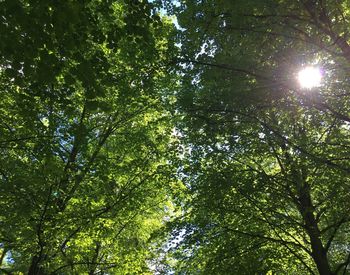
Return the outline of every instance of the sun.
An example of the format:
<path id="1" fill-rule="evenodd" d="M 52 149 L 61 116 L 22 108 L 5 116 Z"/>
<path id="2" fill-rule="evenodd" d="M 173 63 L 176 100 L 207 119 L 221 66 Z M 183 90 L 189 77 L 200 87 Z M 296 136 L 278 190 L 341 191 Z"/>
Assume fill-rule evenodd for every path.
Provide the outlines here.
<path id="1" fill-rule="evenodd" d="M 298 80 L 301 87 L 304 88 L 309 89 L 320 86 L 322 78 L 322 74 L 320 69 L 318 67 L 314 67 L 310 66 L 302 69 L 298 74 Z"/>

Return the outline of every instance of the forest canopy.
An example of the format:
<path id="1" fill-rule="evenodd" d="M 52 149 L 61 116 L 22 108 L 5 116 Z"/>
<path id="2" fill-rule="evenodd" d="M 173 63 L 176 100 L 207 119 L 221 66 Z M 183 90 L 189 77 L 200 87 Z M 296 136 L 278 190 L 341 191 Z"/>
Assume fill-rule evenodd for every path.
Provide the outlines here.
<path id="1" fill-rule="evenodd" d="M 78 0 L 63 1 L 3 0 L 0 4 L 0 208 L 0 273 L 11 274 L 350 274 L 350 192 L 350 110 L 349 99 L 350 40 L 349 33 L 350 7 L 348 1 L 302 0 L 208 0 L 204 1 Z"/>

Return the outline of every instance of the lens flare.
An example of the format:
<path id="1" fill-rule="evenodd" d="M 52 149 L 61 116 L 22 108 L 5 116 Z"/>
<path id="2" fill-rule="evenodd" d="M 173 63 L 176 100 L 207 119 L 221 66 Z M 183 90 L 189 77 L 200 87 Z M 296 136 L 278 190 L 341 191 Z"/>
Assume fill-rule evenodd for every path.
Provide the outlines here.
<path id="1" fill-rule="evenodd" d="M 320 86 L 322 78 L 322 74 L 320 69 L 316 67 L 313 67 L 309 66 L 311 67 L 306 67 L 299 72 L 298 75 L 298 80 L 301 87 L 304 88 L 309 89 Z"/>

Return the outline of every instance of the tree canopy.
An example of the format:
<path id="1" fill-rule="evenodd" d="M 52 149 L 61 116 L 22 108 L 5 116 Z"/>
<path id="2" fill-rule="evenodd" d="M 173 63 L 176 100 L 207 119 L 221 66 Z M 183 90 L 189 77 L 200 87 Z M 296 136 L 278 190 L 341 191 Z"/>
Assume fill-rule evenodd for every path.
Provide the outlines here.
<path id="1" fill-rule="evenodd" d="M 0 208 L 0 273 L 9 274 L 329 274 L 348 274 L 350 269 L 349 193 L 350 99 L 349 87 L 350 47 L 349 33 L 350 9 L 348 1 L 299 0 L 208 0 L 204 1 L 78 0 L 63 1 L 3 0 L 0 4 Z M 322 76 L 321 84 L 314 87 L 302 87 L 297 79 L 300 69 L 317 66 Z"/>
<path id="2" fill-rule="evenodd" d="M 33 274 L 144 274 L 151 272 L 147 261 L 153 257 L 148 242 L 152 233 L 163 225 L 165 216 L 171 215 L 172 207 L 171 199 L 176 183 L 171 177 L 171 169 L 166 164 L 172 128 L 169 113 L 166 108 L 170 101 L 165 95 L 167 90 L 171 88 L 172 79 L 168 63 L 175 50 L 170 40 L 173 27 L 169 21 L 161 19 L 153 5 L 142 1 L 9 1 L 0 2 L 2 39 L 0 45 L 1 59 L 0 148 L 1 152 L 0 185 L 1 200 L 0 233 L 2 271 L 10 274 L 18 272 Z"/>
<path id="3" fill-rule="evenodd" d="M 348 274 L 350 260 L 349 247 L 349 160 L 348 156 L 349 134 L 349 88 L 348 84 L 349 50 L 347 27 L 349 20 L 349 7 L 347 1 L 183 1 L 177 12 L 182 31 L 179 35 L 182 51 L 179 61 L 183 64 L 182 88 L 178 94 L 179 109 L 183 112 L 184 118 L 179 124 L 187 152 L 180 174 L 188 189 L 189 197 L 185 205 L 187 210 L 172 228 L 174 237 L 182 232 L 182 239 L 174 252 L 174 257 L 179 259 L 175 268 L 186 274 Z M 300 87 L 296 78 L 299 70 L 312 65 L 322 67 L 323 81 L 322 86 L 309 89 Z"/>

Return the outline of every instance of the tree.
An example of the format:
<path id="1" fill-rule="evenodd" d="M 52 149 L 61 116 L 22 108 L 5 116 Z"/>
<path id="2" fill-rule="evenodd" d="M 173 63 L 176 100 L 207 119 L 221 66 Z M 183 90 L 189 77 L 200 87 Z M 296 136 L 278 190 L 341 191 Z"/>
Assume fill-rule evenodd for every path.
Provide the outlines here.
<path id="1" fill-rule="evenodd" d="M 169 102 L 166 92 L 171 86 L 173 77 L 167 65 L 175 52 L 170 39 L 173 30 L 170 22 L 159 17 L 154 6 L 146 1 L 27 1 L 7 0 L 0 3 L 1 16 L 0 29 L 2 36 L 0 47 L 1 102 L 0 107 L 0 146 L 1 154 L 0 183 L 1 210 L 0 219 L 1 267 L 3 272 L 24 272 L 31 274 L 117 274 L 139 273 L 148 274 L 149 270 L 148 259 L 152 257 L 149 247 L 149 240 L 153 231 L 163 226 L 163 220 L 169 213 L 174 182 L 171 176 L 171 168 L 166 164 L 170 134 L 172 130 L 169 113 L 165 108 Z M 12 259 L 5 265 L 5 257 Z"/>
<path id="2" fill-rule="evenodd" d="M 265 273 L 312 274 L 347 274 L 350 260 L 349 247 L 348 217 L 349 201 L 349 161 L 348 157 L 349 135 L 349 92 L 347 70 L 350 59 L 347 29 L 349 7 L 345 1 L 184 1 L 177 11 L 180 24 L 184 29 L 180 35 L 180 41 L 183 53 L 179 61 L 184 68 L 182 90 L 179 94 L 179 103 L 184 119 L 178 126 L 188 151 L 180 173 L 188 188 L 187 212 L 175 225 L 173 234 L 176 238 L 181 231 L 183 236 L 173 257 L 180 259 L 177 266 L 184 274 L 256 274 Z M 299 88 L 295 77 L 299 69 L 316 62 L 324 71 L 323 85 L 310 90 Z"/>

